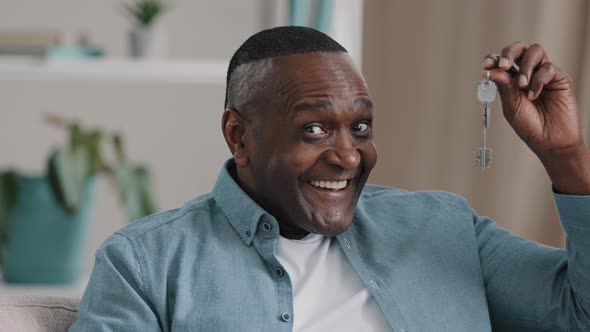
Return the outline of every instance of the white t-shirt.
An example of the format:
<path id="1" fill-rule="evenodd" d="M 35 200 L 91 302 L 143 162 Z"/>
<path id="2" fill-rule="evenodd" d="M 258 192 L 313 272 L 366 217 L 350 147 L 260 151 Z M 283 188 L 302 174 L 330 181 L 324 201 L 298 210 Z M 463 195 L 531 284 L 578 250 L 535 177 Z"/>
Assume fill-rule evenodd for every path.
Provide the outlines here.
<path id="1" fill-rule="evenodd" d="M 275 248 L 276 257 L 288 273 L 292 283 L 294 308 L 293 323 L 293 331 L 364 331 L 368 332 L 377 331 L 392 331 L 376 301 L 353 269 L 335 238 L 311 234 L 300 240 L 292 240 L 280 237 Z"/>

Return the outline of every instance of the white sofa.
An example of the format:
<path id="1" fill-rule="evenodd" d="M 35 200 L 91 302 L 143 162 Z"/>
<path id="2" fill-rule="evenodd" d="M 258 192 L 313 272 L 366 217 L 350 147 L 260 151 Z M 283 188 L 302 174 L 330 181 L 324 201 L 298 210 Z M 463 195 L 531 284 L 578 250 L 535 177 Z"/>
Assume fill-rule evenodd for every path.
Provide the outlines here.
<path id="1" fill-rule="evenodd" d="M 0 332 L 60 332 L 67 331 L 68 327 L 73 324 L 77 316 L 80 299 L 74 298 L 43 296 L 2 296 L 0 293 Z"/>

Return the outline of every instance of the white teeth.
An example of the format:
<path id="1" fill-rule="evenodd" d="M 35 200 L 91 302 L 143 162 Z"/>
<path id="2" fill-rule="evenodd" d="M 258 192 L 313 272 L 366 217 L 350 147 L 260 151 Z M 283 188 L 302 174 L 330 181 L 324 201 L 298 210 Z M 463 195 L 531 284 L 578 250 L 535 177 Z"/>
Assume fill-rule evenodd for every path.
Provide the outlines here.
<path id="1" fill-rule="evenodd" d="M 345 188 L 347 184 L 347 180 L 342 180 L 344 181 L 310 181 L 310 184 L 317 187 L 338 190 Z"/>

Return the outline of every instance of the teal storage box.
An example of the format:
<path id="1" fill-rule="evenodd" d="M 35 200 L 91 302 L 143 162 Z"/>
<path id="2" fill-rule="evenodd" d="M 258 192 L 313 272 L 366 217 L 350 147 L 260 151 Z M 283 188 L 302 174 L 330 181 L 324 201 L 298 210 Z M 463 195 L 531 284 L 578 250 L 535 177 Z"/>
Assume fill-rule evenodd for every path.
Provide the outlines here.
<path id="1" fill-rule="evenodd" d="M 96 177 L 92 177 L 87 183 L 84 192 L 85 196 L 79 211 L 69 214 L 61 207 L 50 187 L 46 177 L 26 177 L 20 176 L 18 183 L 18 191 L 16 205 L 10 217 L 10 231 L 3 264 L 3 278 L 6 283 L 69 284 L 76 282 L 79 278 L 82 270 L 82 257 L 87 236 L 91 210 L 96 196 Z"/>

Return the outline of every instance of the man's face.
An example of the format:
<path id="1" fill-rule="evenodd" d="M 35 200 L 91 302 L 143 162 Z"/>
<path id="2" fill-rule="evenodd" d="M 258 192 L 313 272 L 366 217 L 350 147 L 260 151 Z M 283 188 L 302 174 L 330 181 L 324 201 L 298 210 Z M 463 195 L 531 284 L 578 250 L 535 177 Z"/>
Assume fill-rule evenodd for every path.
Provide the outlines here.
<path id="1" fill-rule="evenodd" d="M 276 57 L 269 62 L 268 80 L 274 86 L 266 95 L 262 93 L 265 107 L 250 110 L 246 133 L 248 160 L 247 168 L 238 170 L 238 174 L 248 192 L 257 203 L 278 219 L 283 237 L 301 238 L 309 232 L 333 236 L 344 232 L 351 223 L 357 201 L 377 158 L 372 132 L 373 106 L 364 80 L 347 53 L 335 53 Z"/>

